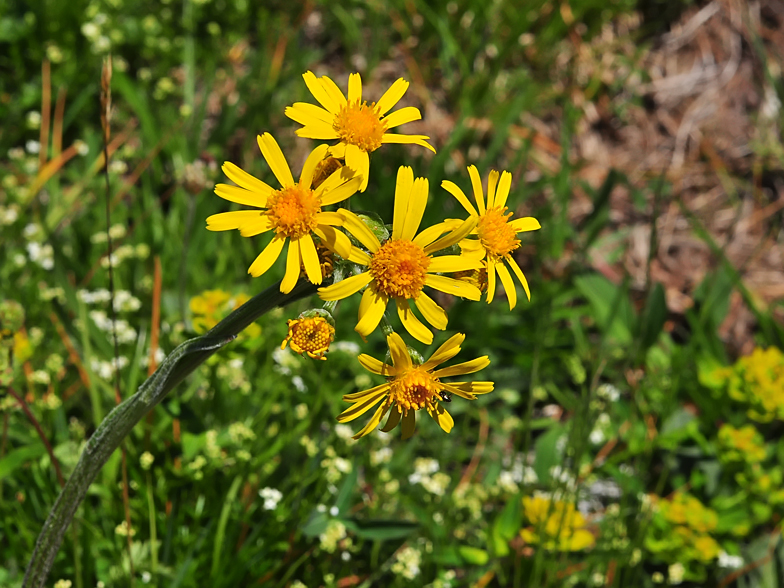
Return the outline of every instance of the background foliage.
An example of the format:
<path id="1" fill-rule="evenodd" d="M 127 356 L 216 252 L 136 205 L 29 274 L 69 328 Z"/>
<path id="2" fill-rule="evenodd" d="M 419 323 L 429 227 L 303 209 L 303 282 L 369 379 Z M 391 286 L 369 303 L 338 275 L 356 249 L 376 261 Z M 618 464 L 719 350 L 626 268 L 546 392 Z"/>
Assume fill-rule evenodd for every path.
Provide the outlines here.
<path id="1" fill-rule="evenodd" d="M 313 142 L 297 139 L 283 107 L 310 99 L 300 74 L 309 69 L 344 83 L 349 72 L 362 72 L 367 95 L 378 94 L 399 76 L 413 81 L 406 100 L 422 109 L 424 120 L 405 129 L 431 135 L 438 154 L 391 145 L 373 159 L 369 189 L 356 204 L 391 219 L 394 173 L 404 163 L 431 180 L 427 223 L 459 212 L 439 185 L 446 178 L 467 189 L 466 164 L 513 171 L 512 207 L 541 221 L 543 230 L 525 235 L 520 261 L 532 287 L 533 300 L 509 312 L 503 299 L 491 305 L 450 301 L 448 333 L 465 332 L 464 358 L 488 354 L 493 362 L 481 377 L 496 381 L 496 392 L 473 403 L 452 402 L 456 426 L 448 437 L 424 418 L 409 443 L 381 433 L 353 443 L 353 428 L 335 425 L 344 395 L 373 383 L 355 359 L 359 350 L 382 358 L 386 348 L 379 332 L 364 344 L 352 330 L 357 300 L 338 307 L 338 340 L 324 363 L 279 351 L 287 319 L 316 303 L 308 300 L 266 316 L 179 387 L 126 442 L 133 541 L 128 552 L 120 455 L 116 454 L 92 489 L 57 560 L 51 581 L 63 586 L 121 586 L 140 583 L 161 586 L 352 586 L 357 585 L 522 586 L 784 585 L 781 543 L 784 361 L 773 353 L 733 366 L 740 350 L 727 337 L 726 320 L 738 298 L 751 317 L 751 348 L 782 348 L 781 301 L 763 300 L 748 288 L 712 232 L 685 206 L 682 218 L 711 255 L 712 267 L 693 284 L 690 308 L 674 310 L 667 286 L 654 279 L 658 216 L 679 202 L 682 185 L 670 175 L 610 170 L 597 181 L 584 177 L 585 161 L 573 148 L 589 102 L 611 113 L 593 124 L 621 125 L 628 110 L 649 108 L 647 97 L 626 90 L 636 80 L 649 81 L 640 59 L 689 8 L 686 3 L 645 1 L 409 2 L 288 3 L 211 0 L 168 2 L 5 0 L 0 15 L 0 182 L 0 298 L 23 304 L 24 324 L 12 326 L 14 307 L 3 310 L 3 379 L 31 408 L 28 416 L 7 389 L 0 398 L 0 586 L 18 586 L 39 529 L 59 490 L 57 472 L 32 421 L 50 441 L 63 476 L 67 477 L 86 438 L 115 403 L 111 380 L 115 361 L 108 331 L 106 244 L 98 94 L 101 55 L 113 54 L 112 225 L 123 395 L 141 384 L 155 358 L 154 337 L 164 353 L 271 282 L 245 275 L 261 243 L 203 229 L 205 217 L 228 208 L 211 191 L 225 159 L 269 180 L 254 136 L 272 131 L 297 172 Z M 737 209 L 773 198 L 781 161 L 773 141 L 751 144 L 761 189 L 750 172 L 715 171 Z M 641 281 L 597 263 L 597 250 L 609 250 L 610 264 L 623 257 L 629 231 L 618 223 L 620 190 L 628 214 L 647 223 L 649 250 Z M 764 44 L 743 46 L 762 66 L 759 83 L 779 92 L 778 53 Z M 766 216 L 768 242 L 781 244 L 781 212 Z M 764 395 L 771 409 L 747 412 Z M 573 215 L 574 202 L 585 203 L 584 213 Z"/>

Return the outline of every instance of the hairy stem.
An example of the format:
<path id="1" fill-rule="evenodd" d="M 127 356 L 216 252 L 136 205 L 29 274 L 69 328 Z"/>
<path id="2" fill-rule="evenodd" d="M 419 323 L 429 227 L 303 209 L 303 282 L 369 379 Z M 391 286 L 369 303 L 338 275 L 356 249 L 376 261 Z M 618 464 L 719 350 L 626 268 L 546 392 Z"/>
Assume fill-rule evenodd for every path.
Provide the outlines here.
<path id="1" fill-rule="evenodd" d="M 157 370 L 138 389 L 135 394 L 120 404 L 106 416 L 87 443 L 74 470 L 57 499 L 44 524 L 25 574 L 22 588 L 43 588 L 63 538 L 78 507 L 83 500 L 89 487 L 105 463 L 136 424 L 174 388 L 207 359 L 258 318 L 275 307 L 282 306 L 314 293 L 316 287 L 302 280 L 289 294 L 281 294 L 278 282 L 236 310 L 203 336 L 192 339 L 180 345 L 165 359 Z"/>

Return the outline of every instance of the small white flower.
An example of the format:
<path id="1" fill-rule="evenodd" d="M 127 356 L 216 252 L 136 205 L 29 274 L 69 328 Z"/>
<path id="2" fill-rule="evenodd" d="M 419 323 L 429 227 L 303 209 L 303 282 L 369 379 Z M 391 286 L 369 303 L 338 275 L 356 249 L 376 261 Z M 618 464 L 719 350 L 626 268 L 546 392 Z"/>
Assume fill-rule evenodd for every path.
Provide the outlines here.
<path id="1" fill-rule="evenodd" d="M 720 551 L 718 558 L 718 566 L 722 568 L 736 569 L 740 568 L 744 565 L 744 561 L 742 557 L 729 555 L 726 551 Z"/>
<path id="2" fill-rule="evenodd" d="M 299 392 L 304 392 L 308 390 L 301 376 L 296 375 L 292 377 L 292 383 Z"/>
<path id="3" fill-rule="evenodd" d="M 669 566 L 668 571 L 668 583 L 672 585 L 678 585 L 682 583 L 684 578 L 685 572 L 685 567 L 679 562 L 673 564 Z"/>
<path id="4" fill-rule="evenodd" d="M 338 516 L 339 512 L 340 512 L 338 507 L 336 506 L 332 506 L 329 510 L 330 515 L 334 517 Z"/>
<path id="5" fill-rule="evenodd" d="M 268 510 L 275 510 L 278 504 L 283 497 L 282 493 L 278 490 L 270 487 L 266 487 L 259 491 L 259 496 L 264 499 L 263 509 Z"/>

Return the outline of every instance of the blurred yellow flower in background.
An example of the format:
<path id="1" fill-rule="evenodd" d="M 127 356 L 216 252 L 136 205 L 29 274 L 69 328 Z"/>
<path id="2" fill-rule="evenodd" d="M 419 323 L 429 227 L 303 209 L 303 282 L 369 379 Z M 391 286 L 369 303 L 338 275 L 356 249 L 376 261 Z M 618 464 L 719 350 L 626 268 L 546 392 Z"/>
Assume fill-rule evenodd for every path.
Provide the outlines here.
<path id="1" fill-rule="evenodd" d="M 595 544 L 596 540 L 593 534 L 587 530 L 588 523 L 573 503 L 553 499 L 543 496 L 534 496 L 522 498 L 525 517 L 531 525 L 521 530 L 520 534 L 525 541 L 530 544 L 540 544 L 546 549 L 560 551 L 577 551 L 591 547 Z"/>

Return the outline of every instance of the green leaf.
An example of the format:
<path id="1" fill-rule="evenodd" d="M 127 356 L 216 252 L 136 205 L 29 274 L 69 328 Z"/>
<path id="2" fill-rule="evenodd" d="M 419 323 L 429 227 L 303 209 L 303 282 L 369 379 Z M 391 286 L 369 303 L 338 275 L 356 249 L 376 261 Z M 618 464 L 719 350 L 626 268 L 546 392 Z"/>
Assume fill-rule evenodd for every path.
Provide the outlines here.
<path id="1" fill-rule="evenodd" d="M 352 471 L 345 476 L 342 483 L 337 497 L 335 503 L 341 514 L 347 511 L 350 504 L 350 500 L 356 487 L 358 478 L 358 473 L 357 468 L 352 468 Z"/>
<path id="2" fill-rule="evenodd" d="M 308 537 L 315 537 L 325 532 L 328 523 L 330 519 L 329 515 L 325 512 L 320 512 L 316 510 L 313 510 L 307 522 L 301 528 L 303 534 Z"/>
<path id="3" fill-rule="evenodd" d="M 594 311 L 596 320 L 601 329 L 616 342 L 622 344 L 629 344 L 632 340 L 632 334 L 636 318 L 630 302 L 626 293 L 602 275 L 593 273 L 579 276 L 574 279 L 575 285 L 582 295 L 588 300 Z"/>
<path id="4" fill-rule="evenodd" d="M 566 432 L 564 427 L 558 424 L 554 424 L 551 429 L 539 437 L 535 443 L 535 458 L 533 467 L 540 482 L 545 483 L 550 480 L 550 471 L 552 467 L 562 462 L 560 453 L 556 448 L 558 441 Z"/>
<path id="5" fill-rule="evenodd" d="M 360 521 L 355 519 L 343 520 L 345 526 L 352 531 L 359 537 L 370 540 L 395 540 L 407 537 L 419 528 L 418 523 L 395 520 L 383 520 L 379 519 L 375 520 Z"/>
<path id="6" fill-rule="evenodd" d="M 11 474 L 15 470 L 26 463 L 39 457 L 45 453 L 45 447 L 39 443 L 36 444 L 18 448 L 10 452 L 0 460 L 0 480 Z"/>
<path id="7" fill-rule="evenodd" d="M 521 502 L 519 496 L 515 496 L 509 500 L 502 511 L 496 518 L 494 522 L 491 535 L 493 551 L 496 556 L 503 557 L 510 553 L 509 543 L 518 533 L 522 523 Z"/>
<path id="8" fill-rule="evenodd" d="M 655 344 L 662 330 L 668 314 L 665 297 L 664 289 L 661 283 L 656 283 L 649 293 L 639 322 L 640 326 L 639 336 L 641 348 L 643 352 Z"/>
<path id="9" fill-rule="evenodd" d="M 458 549 L 460 555 L 466 563 L 474 565 L 485 565 L 489 560 L 489 554 L 484 550 L 468 546 L 460 546 Z"/>

